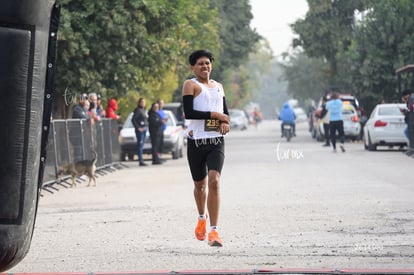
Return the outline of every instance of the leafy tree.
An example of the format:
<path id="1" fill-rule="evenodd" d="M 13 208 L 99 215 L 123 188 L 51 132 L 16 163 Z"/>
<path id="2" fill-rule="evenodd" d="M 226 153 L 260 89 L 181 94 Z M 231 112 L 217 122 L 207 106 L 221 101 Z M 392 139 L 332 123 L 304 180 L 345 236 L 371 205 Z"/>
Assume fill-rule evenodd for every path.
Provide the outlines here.
<path id="1" fill-rule="evenodd" d="M 309 57 L 325 58 L 329 64 L 328 78 L 332 80 L 336 73 L 337 67 L 337 54 L 342 51 L 346 51 L 351 43 L 352 31 L 354 23 L 354 16 L 355 10 L 362 10 L 365 4 L 365 0 L 308 0 L 309 10 L 305 19 L 300 19 L 291 25 L 292 29 L 300 37 L 293 40 L 293 47 L 302 47 Z"/>
<path id="2" fill-rule="evenodd" d="M 255 51 L 257 43 L 263 38 L 255 31 L 250 28 L 250 22 L 253 17 L 251 11 L 251 7 L 248 0 L 212 0 L 212 6 L 218 9 L 220 19 L 218 31 L 219 29 L 220 42 L 218 63 L 214 65 L 212 77 L 217 80 L 222 82 L 226 91 L 226 97 L 231 107 L 242 107 L 250 96 L 249 83 L 250 75 L 246 67 L 249 59 L 249 54 Z"/>
<path id="3" fill-rule="evenodd" d="M 289 89 L 296 93 L 303 84 L 307 76 L 316 79 L 326 73 L 326 86 L 338 85 L 357 95 L 368 113 L 377 103 L 384 101 L 400 101 L 400 95 L 398 95 L 395 71 L 396 69 L 412 62 L 414 58 L 414 51 L 412 47 L 414 23 L 412 15 L 414 10 L 414 2 L 409 0 L 380 0 L 376 1 L 366 0 L 308 0 L 310 9 L 305 19 L 299 20 L 291 25 L 293 29 L 300 37 L 293 42 L 296 47 L 301 46 L 307 56 L 323 58 L 329 66 L 327 72 L 323 66 L 312 71 L 317 75 L 312 76 L 300 75 L 298 79 L 289 79 Z M 295 64 L 295 59 L 292 59 L 291 68 L 286 68 L 286 74 L 290 75 L 294 71 L 300 71 L 302 65 Z M 359 14 L 354 13 L 358 10 Z"/>
<path id="4" fill-rule="evenodd" d="M 329 85 L 329 66 L 322 58 L 311 58 L 303 53 L 298 53 L 292 57 L 289 64 L 283 65 L 284 71 L 284 78 L 288 83 L 288 93 L 302 102 L 308 99 L 318 100 L 322 96 Z"/>
<path id="5" fill-rule="evenodd" d="M 261 37 L 249 27 L 252 16 L 248 0 L 237 1 L 227 0 L 176 0 L 172 1 L 158 0 L 126 0 L 122 1 L 96 0 L 83 1 L 77 0 L 61 0 L 62 11 L 60 28 L 58 35 L 57 71 L 56 78 L 57 95 L 55 101 L 54 118 L 67 117 L 70 112 L 70 104 L 75 103 L 70 96 L 64 101 L 64 94 L 75 95 L 82 93 L 96 92 L 102 94 L 104 98 L 117 97 L 123 119 L 135 107 L 138 97 L 145 96 L 149 102 L 161 97 L 166 101 L 181 99 L 181 84 L 190 74 L 187 58 L 191 51 L 202 48 L 210 49 L 217 58 L 212 76 L 224 84 L 231 103 L 235 105 L 243 104 L 250 95 L 249 84 L 250 75 L 245 66 L 250 54 Z"/>
<path id="6" fill-rule="evenodd" d="M 380 0 L 372 3 L 372 8 L 365 15 L 364 19 L 355 31 L 355 46 L 353 49 L 354 65 L 353 75 L 358 84 L 358 89 L 363 97 L 371 98 L 374 102 L 378 103 L 383 100 L 388 101 L 399 101 L 400 98 L 396 90 L 397 86 L 395 74 L 396 69 L 412 62 L 414 58 L 414 52 L 412 47 L 414 23 L 412 15 L 414 11 L 414 2 L 406 0 Z"/>
<path id="7" fill-rule="evenodd" d="M 55 115 L 59 117 L 57 110 L 66 110 L 59 115 L 64 116 L 69 112 L 58 103 L 65 90 L 75 94 L 86 92 L 98 92 L 108 97 L 116 96 L 123 97 L 132 92 L 144 96 L 166 93 L 165 87 L 170 86 L 168 93 L 172 93 L 188 70 L 183 60 L 183 56 L 188 56 L 189 51 L 196 47 L 207 46 L 216 51 L 219 44 L 217 11 L 210 7 L 208 0 L 194 2 L 189 0 L 166 1 L 160 0 L 147 1 L 143 0 L 127 0 L 123 1 L 93 0 L 88 1 L 72 0 L 61 0 L 62 10 L 58 41 L 58 65 L 56 79 L 57 93 Z M 172 72 L 178 77 L 170 77 Z M 171 80 L 175 83 L 166 83 Z"/>
<path id="8" fill-rule="evenodd" d="M 232 70 L 247 61 L 250 53 L 254 51 L 256 47 L 256 43 L 262 38 L 256 31 L 250 28 L 250 22 L 253 17 L 251 11 L 251 7 L 248 0 L 241 0 L 237 1 L 231 0 L 213 0 L 213 5 L 219 10 L 220 23 L 219 27 L 220 43 L 220 66 L 216 69 L 219 74 L 214 77 L 220 81 L 220 74 L 225 70 L 230 68 Z"/>
<path id="9" fill-rule="evenodd" d="M 272 74 L 272 65 L 273 53 L 267 40 L 261 40 L 257 45 L 256 50 L 249 55 L 249 62 L 246 64 L 249 76 L 248 88 L 249 94 L 244 99 L 244 104 L 251 100 L 256 100 L 260 95 L 262 80 L 262 76 Z"/>

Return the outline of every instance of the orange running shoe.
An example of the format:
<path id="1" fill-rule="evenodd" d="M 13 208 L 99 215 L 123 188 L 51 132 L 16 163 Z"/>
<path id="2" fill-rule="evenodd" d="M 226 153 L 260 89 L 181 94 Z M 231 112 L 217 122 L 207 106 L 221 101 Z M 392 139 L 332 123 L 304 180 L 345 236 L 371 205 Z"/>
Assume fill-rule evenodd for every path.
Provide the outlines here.
<path id="1" fill-rule="evenodd" d="M 208 234 L 208 243 L 211 247 L 212 246 L 222 247 L 223 245 L 222 241 L 219 236 L 217 231 L 215 229 Z"/>
<path id="2" fill-rule="evenodd" d="M 198 240 L 202 241 L 206 239 L 206 227 L 207 219 L 202 220 L 198 219 L 198 221 L 197 225 L 195 229 L 195 235 Z"/>

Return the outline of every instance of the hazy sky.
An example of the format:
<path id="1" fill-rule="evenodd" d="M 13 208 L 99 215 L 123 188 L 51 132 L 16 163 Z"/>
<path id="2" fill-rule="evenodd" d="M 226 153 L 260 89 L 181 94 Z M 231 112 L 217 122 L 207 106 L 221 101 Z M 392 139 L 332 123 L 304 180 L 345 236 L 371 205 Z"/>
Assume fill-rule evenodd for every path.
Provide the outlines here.
<path id="1" fill-rule="evenodd" d="M 256 29 L 258 33 L 266 38 L 269 42 L 275 56 L 279 55 L 283 52 L 288 50 L 290 44 L 294 36 L 288 24 L 293 23 L 299 18 L 304 18 L 308 9 L 307 0 L 249 0 L 252 7 L 252 13 L 254 17 L 251 22 L 251 26 Z"/>

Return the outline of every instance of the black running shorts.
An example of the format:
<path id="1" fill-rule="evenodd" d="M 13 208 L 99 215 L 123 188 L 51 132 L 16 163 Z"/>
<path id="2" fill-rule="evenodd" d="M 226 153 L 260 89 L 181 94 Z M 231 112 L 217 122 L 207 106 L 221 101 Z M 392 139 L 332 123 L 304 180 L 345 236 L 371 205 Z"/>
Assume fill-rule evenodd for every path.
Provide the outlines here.
<path id="1" fill-rule="evenodd" d="M 196 140 L 188 138 L 187 147 L 187 157 L 192 177 L 194 181 L 200 181 L 204 179 L 207 175 L 207 171 L 212 170 L 218 171 L 220 174 L 222 169 L 224 161 L 225 154 L 224 153 L 225 149 L 223 136 L 218 138 L 212 138 L 202 139 Z"/>

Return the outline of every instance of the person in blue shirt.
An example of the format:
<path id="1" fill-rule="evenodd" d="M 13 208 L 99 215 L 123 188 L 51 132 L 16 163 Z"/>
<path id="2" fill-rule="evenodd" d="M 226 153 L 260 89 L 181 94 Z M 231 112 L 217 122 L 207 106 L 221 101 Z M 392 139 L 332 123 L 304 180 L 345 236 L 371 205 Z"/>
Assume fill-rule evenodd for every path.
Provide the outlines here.
<path id="1" fill-rule="evenodd" d="M 293 135 L 296 136 L 295 125 L 296 116 L 292 108 L 288 102 L 285 102 L 283 105 L 282 109 L 279 114 L 279 115 L 278 119 L 282 121 L 281 126 L 281 137 L 284 137 L 283 130 L 285 125 L 291 125 L 293 129 Z"/>
<path id="2" fill-rule="evenodd" d="M 157 150 L 159 159 L 162 161 L 165 161 L 165 159 L 161 158 L 162 150 L 163 152 L 164 140 L 164 132 L 167 126 L 168 117 L 167 116 L 163 108 L 164 106 L 164 100 L 162 99 L 158 99 L 157 102 L 159 106 L 159 109 L 157 113 L 158 113 L 161 118 L 162 124 L 162 130 L 159 144 Z"/>
<path id="3" fill-rule="evenodd" d="M 334 93 L 331 100 L 329 100 L 326 104 L 326 108 L 329 112 L 329 123 L 331 143 L 333 147 L 333 152 L 336 153 L 336 132 L 338 132 L 341 145 L 340 146 L 341 152 L 345 152 L 344 144 L 345 138 L 343 125 L 342 112 L 343 103 L 341 99 L 340 100 L 339 95 L 338 93 Z"/>

